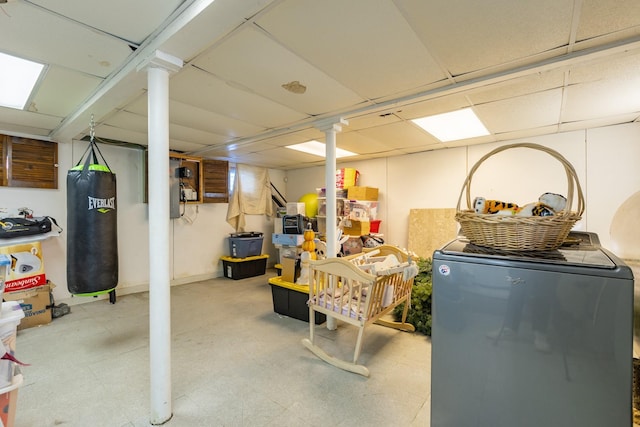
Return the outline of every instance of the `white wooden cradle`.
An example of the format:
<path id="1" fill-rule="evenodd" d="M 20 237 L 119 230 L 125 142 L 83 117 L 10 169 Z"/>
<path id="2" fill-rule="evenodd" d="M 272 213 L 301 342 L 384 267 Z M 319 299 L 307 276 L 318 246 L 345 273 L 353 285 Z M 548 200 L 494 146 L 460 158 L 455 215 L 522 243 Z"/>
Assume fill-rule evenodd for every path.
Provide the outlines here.
<path id="1" fill-rule="evenodd" d="M 368 368 L 357 363 L 361 349 L 364 330 L 366 326 L 375 323 L 406 331 L 415 331 L 414 325 L 405 322 L 411 298 L 412 287 L 417 266 L 404 251 L 389 245 L 384 245 L 369 252 L 350 257 L 309 261 L 309 319 L 315 318 L 315 312 L 323 313 L 329 318 L 333 318 L 359 328 L 352 362 L 340 359 L 328 354 L 314 342 L 314 323 L 310 322 L 310 337 L 302 340 L 302 344 L 323 360 L 339 368 L 365 376 L 369 376 Z M 392 254 L 402 263 L 396 267 L 376 272 L 372 264 L 376 259 L 368 253 L 384 256 Z M 381 318 L 405 301 L 401 322 L 389 321 Z M 414 274 L 406 274 L 414 271 Z"/>

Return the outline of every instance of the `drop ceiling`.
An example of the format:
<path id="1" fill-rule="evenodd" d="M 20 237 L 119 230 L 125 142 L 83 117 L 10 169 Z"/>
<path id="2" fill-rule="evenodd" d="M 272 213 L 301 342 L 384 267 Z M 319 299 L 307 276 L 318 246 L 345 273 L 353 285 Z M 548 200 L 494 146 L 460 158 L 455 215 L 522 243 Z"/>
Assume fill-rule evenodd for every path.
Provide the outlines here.
<path id="1" fill-rule="evenodd" d="M 346 119 L 348 123 L 337 136 L 337 146 L 360 154 L 354 159 L 368 159 L 638 121 L 640 117 L 640 3 L 636 0 L 539 0 L 534 2 L 506 0 L 348 0 L 113 0 L 109 2 L 90 0 L 10 0 L 0 5 L 0 51 L 43 63 L 48 68 L 26 110 L 0 109 L 0 132 L 61 142 L 88 137 L 90 118 L 94 114 L 96 136 L 102 140 L 147 146 L 147 75 L 139 66 L 158 49 L 185 62 L 182 68 L 171 75 L 169 93 L 170 148 L 184 153 L 280 169 L 290 169 L 322 164 L 324 159 L 290 150 L 283 146 L 325 137 L 317 124 Z M 487 136 L 443 144 L 414 125 L 410 119 L 471 106 L 491 133 Z"/>

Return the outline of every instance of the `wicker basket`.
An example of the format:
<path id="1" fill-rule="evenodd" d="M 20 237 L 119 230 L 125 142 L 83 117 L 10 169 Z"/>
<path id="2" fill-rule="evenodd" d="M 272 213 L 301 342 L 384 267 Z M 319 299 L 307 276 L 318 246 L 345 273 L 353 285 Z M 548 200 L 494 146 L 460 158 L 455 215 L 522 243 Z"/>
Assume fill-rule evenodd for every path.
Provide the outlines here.
<path id="1" fill-rule="evenodd" d="M 465 181 L 459 196 L 455 218 L 460 224 L 462 233 L 475 245 L 505 250 L 526 251 L 540 251 L 556 249 L 562 245 L 573 226 L 581 217 L 584 210 L 584 197 L 574 168 L 565 158 L 555 151 L 540 145 L 529 143 L 519 143 L 500 147 L 483 156 L 471 169 Z M 480 165 L 488 158 L 500 152 L 515 148 L 527 148 L 542 151 L 549 154 L 561 162 L 565 169 L 568 183 L 567 198 L 567 206 L 564 211 L 556 215 L 539 217 L 510 216 L 486 214 L 477 214 L 472 208 L 470 187 L 473 176 Z M 460 210 L 462 195 L 466 193 L 467 210 Z M 577 193 L 576 202 L 576 210 L 572 211 L 574 195 L 574 189 Z"/>

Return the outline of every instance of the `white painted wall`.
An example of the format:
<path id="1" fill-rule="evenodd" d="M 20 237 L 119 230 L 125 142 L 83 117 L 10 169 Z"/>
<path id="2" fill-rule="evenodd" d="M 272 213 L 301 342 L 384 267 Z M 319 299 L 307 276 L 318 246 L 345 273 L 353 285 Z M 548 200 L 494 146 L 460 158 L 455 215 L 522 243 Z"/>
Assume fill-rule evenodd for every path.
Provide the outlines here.
<path id="1" fill-rule="evenodd" d="M 144 152 L 136 149 L 100 144 L 100 149 L 111 169 L 116 173 L 117 183 L 118 237 L 119 261 L 119 282 L 115 294 L 124 294 L 147 290 L 149 278 L 148 221 L 148 204 L 144 203 Z M 223 275 L 221 256 L 230 255 L 227 236 L 235 231 L 226 221 L 228 203 L 193 205 L 187 206 L 186 214 L 193 222 L 182 219 L 171 220 L 171 271 L 173 284 L 180 284 Z M 79 141 L 58 144 L 59 184 L 57 190 L 23 189 L 0 187 L 0 207 L 14 208 L 26 206 L 33 210 L 35 216 L 48 215 L 54 217 L 62 228 L 66 229 L 66 175 L 69 168 L 75 165 L 86 149 L 87 143 Z M 47 239 L 41 243 L 47 277 L 55 284 L 54 297 L 56 301 L 75 304 L 94 300 L 86 297 L 71 297 L 67 290 L 66 279 L 66 234 L 64 230 L 59 237 Z M 274 265 L 277 254 L 271 243 L 271 234 L 273 230 L 273 220 L 263 216 L 248 216 L 246 230 L 264 232 L 263 253 L 270 254 L 269 263 Z M 280 192 L 285 192 L 284 171 L 270 170 L 272 182 L 279 183 Z"/>
<path id="2" fill-rule="evenodd" d="M 408 215 L 411 208 L 455 208 L 465 180 L 471 168 L 486 154 L 498 146 L 520 142 L 531 142 L 551 148 L 564 156 L 575 169 L 585 198 L 586 205 L 582 220 L 576 224 L 576 229 L 592 231 L 598 234 L 603 245 L 627 259 L 640 259 L 640 240 L 620 242 L 613 239 L 610 232 L 615 214 L 621 206 L 640 190 L 640 123 L 628 124 L 497 143 L 439 150 L 391 158 L 357 162 L 341 162 L 337 167 L 354 167 L 360 171 L 360 185 L 378 187 L 380 192 L 381 231 L 388 243 L 406 247 L 408 240 Z M 527 149 L 512 149 L 493 156 L 481 163 L 471 182 L 471 199 L 480 196 L 523 204 L 537 200 L 540 194 L 548 191 L 567 194 L 567 178 L 561 163 L 545 153 Z M 287 171 L 287 193 L 294 199 L 324 185 L 323 167 Z M 640 202 L 629 208 L 640 218 Z M 463 194 L 462 208 L 466 208 L 466 199 Z"/>
<path id="3" fill-rule="evenodd" d="M 635 229 L 625 233 L 626 239 L 612 238 L 610 231 L 616 220 L 616 214 L 626 202 L 625 212 L 640 218 L 640 202 L 629 203 L 640 190 L 640 123 L 631 124 L 531 138 L 526 141 L 548 146 L 564 155 L 576 169 L 586 198 L 586 211 L 578 228 L 598 233 L 603 244 L 626 259 L 640 259 L 640 246 Z M 389 243 L 407 246 L 408 216 L 410 208 L 454 208 L 469 169 L 486 153 L 502 143 L 447 149 L 384 159 L 340 163 L 338 167 L 353 167 L 361 171 L 360 184 L 380 188 L 381 231 Z M 147 290 L 149 276 L 148 237 L 148 205 L 143 202 L 144 154 L 138 150 L 100 144 L 102 152 L 117 176 L 120 279 L 116 293 L 121 294 Z M 182 219 L 172 220 L 172 283 L 179 284 L 223 275 L 220 257 L 229 254 L 227 236 L 234 231 L 226 222 L 227 204 L 205 204 L 188 207 L 186 214 L 193 222 Z M 545 154 L 516 150 L 510 150 L 483 163 L 472 181 L 472 195 L 509 199 L 521 203 L 536 199 L 540 193 L 547 191 L 565 192 L 566 180 L 559 163 Z M 66 228 L 66 173 L 78 160 L 86 147 L 86 142 L 59 143 L 59 188 L 55 190 L 23 189 L 0 187 L 0 207 L 29 207 L 38 215 L 49 215 L 57 219 L 62 227 Z M 53 295 L 58 302 L 79 303 L 91 300 L 80 297 L 70 298 L 66 285 L 66 235 L 64 231 L 60 237 L 46 240 L 42 244 L 47 276 L 57 285 Z M 324 166 L 288 171 L 270 170 L 271 180 L 290 201 L 296 201 L 303 195 L 324 186 Z M 262 216 L 248 216 L 246 230 L 264 232 L 263 253 L 269 253 L 271 265 L 278 257 L 271 242 L 274 221 Z"/>

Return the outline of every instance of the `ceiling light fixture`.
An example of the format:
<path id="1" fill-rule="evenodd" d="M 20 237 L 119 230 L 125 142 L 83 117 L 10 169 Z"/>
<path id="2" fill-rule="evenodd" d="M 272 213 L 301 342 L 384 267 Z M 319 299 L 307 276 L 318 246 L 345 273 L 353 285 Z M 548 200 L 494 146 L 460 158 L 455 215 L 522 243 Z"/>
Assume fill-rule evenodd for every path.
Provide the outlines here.
<path id="1" fill-rule="evenodd" d="M 293 145 L 285 146 L 290 149 L 321 157 L 326 157 L 326 146 L 325 144 L 315 140 Z M 349 151 L 338 148 L 336 148 L 336 158 L 348 157 L 356 155 L 358 154 Z"/>
<path id="2" fill-rule="evenodd" d="M 446 142 L 489 135 L 489 132 L 471 108 L 465 108 L 460 110 L 411 120 L 414 123 L 435 137 L 442 142 Z"/>
<path id="3" fill-rule="evenodd" d="M 6 54 L 0 52 L 0 106 L 18 109 L 24 109 L 43 71 L 44 65 Z"/>

